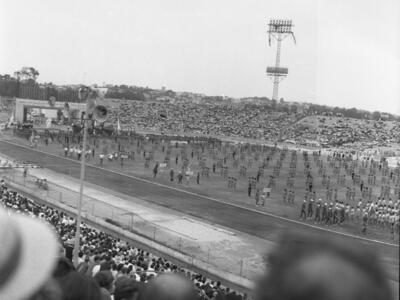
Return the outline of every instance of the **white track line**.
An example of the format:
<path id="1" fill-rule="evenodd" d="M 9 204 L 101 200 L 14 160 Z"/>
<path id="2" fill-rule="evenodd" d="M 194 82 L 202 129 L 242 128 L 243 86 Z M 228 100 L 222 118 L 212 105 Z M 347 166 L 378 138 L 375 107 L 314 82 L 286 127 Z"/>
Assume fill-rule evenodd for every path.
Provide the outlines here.
<path id="1" fill-rule="evenodd" d="M 275 218 L 289 222 L 301 225 L 328 232 L 361 240 L 395 247 L 399 248 L 399 244 L 395 244 L 367 238 L 347 233 L 345 233 L 321 227 L 291 219 L 265 212 L 243 206 L 237 204 L 231 203 L 218 199 L 202 195 L 184 190 L 148 180 L 134 176 L 118 172 L 94 165 L 88 164 L 87 166 L 101 170 L 110 172 L 119 175 L 125 176 L 140 181 L 159 186 L 165 188 L 174 190 L 191 195 L 206 199 L 222 204 L 227 205 L 260 214 Z M 40 150 L 17 144 L 6 140 L 1 140 L 3 142 L 33 151 L 41 153 L 66 160 L 72 161 L 79 165 L 79 161 L 68 158 L 50 153 Z"/>

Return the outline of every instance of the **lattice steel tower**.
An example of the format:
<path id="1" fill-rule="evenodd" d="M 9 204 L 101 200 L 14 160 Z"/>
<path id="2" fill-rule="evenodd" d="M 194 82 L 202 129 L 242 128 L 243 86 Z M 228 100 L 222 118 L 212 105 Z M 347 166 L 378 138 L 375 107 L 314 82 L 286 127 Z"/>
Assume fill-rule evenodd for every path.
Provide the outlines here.
<path id="1" fill-rule="evenodd" d="M 271 47 L 271 37 L 277 40 L 277 44 L 276 61 L 274 67 L 267 67 L 267 76 L 270 77 L 273 82 L 273 92 L 272 99 L 278 100 L 278 95 L 279 85 L 280 81 L 284 79 L 288 74 L 288 68 L 284 67 L 280 67 L 281 42 L 288 36 L 291 35 L 296 44 L 296 40 L 294 34 L 292 30 L 292 20 L 281 20 L 271 19 L 268 25 L 269 27 L 268 32 L 269 44 Z"/>

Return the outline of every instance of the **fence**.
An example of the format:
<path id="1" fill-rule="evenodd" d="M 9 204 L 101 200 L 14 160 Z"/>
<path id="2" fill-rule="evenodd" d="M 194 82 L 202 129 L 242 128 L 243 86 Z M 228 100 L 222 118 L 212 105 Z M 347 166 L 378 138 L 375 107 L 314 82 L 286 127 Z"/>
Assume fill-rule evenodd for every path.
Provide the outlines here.
<path id="1" fill-rule="evenodd" d="M 82 216 L 86 218 L 101 219 L 120 228 L 151 240 L 192 258 L 192 260 L 200 261 L 212 266 L 219 270 L 233 274 L 244 278 L 251 279 L 257 275 L 259 270 L 247 264 L 245 259 L 237 259 L 228 255 L 223 251 L 218 251 L 209 247 L 204 243 L 200 243 L 190 236 L 161 226 L 143 218 L 132 210 L 123 209 L 97 199 L 84 195 L 82 199 Z M 0 174 L 5 179 L 20 187 L 24 191 L 55 206 L 62 204 L 70 207 L 76 209 L 80 193 L 54 183 L 48 183 L 48 190 L 41 189 L 36 182 L 38 178 L 31 175 L 23 176 L 22 170 L 14 169 L 2 169 Z"/>

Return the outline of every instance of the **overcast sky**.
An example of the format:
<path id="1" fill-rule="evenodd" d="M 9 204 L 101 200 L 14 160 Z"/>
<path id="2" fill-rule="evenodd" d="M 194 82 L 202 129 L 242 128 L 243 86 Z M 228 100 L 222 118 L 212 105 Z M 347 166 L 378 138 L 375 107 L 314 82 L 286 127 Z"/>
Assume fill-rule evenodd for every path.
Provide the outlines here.
<path id="1" fill-rule="evenodd" d="M 266 25 L 270 18 L 288 18 L 293 20 L 297 44 L 289 37 L 283 42 L 281 64 L 289 68 L 289 75 L 280 85 L 280 96 L 289 101 L 313 102 L 321 104 L 385 111 L 400 114 L 400 0 L 394 0 L 226 0 L 33 0 L 0 0 L 0 73 L 11 73 L 23 66 L 33 66 L 40 71 L 39 81 L 60 84 L 76 83 L 97 84 L 107 83 L 146 86 L 157 88 L 163 86 L 178 91 L 187 91 L 236 97 L 255 96 L 272 96 L 272 84 L 265 74 L 266 65 L 274 66 L 276 42 L 269 48 Z"/>

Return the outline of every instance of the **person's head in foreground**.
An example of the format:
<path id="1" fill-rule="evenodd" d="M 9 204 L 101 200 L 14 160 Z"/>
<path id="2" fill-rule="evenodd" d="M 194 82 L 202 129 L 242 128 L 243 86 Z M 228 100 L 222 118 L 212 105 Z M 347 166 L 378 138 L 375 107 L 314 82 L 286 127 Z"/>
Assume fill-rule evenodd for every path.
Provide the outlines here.
<path id="1" fill-rule="evenodd" d="M 57 280 L 61 288 L 63 297 L 62 300 L 99 300 L 103 299 L 98 283 L 91 277 L 85 275 L 75 271 L 71 271 L 62 277 L 58 277 Z"/>
<path id="2" fill-rule="evenodd" d="M 15 213 L 10 215 L 0 208 L 0 299 L 14 300 L 37 299 L 59 299 L 61 295 L 56 283 L 51 280 L 51 274 L 54 268 L 57 259 L 58 251 L 57 239 L 55 234 L 49 226 L 41 221 Z"/>
<path id="3" fill-rule="evenodd" d="M 354 242 L 348 243 L 310 234 L 305 235 L 297 234 L 285 234 L 276 248 L 268 258 L 267 273 L 259 282 L 256 293 L 256 300 L 362 300 L 392 300 L 391 291 L 383 270 L 378 262 L 377 257 L 367 249 L 359 244 L 358 248 Z"/>
<path id="4" fill-rule="evenodd" d="M 174 273 L 166 273 L 157 277 L 153 280 L 146 284 L 143 291 L 140 296 L 140 300 L 195 300 L 199 299 L 199 298 L 194 288 L 193 283 L 186 278 L 181 275 Z"/>
<path id="5" fill-rule="evenodd" d="M 133 279 L 128 277 L 129 276 L 120 276 L 115 282 L 114 296 L 114 300 L 135 300 L 138 298 L 140 285 Z"/>

